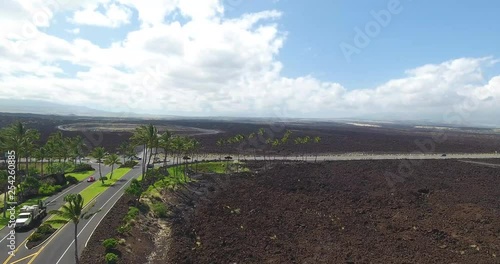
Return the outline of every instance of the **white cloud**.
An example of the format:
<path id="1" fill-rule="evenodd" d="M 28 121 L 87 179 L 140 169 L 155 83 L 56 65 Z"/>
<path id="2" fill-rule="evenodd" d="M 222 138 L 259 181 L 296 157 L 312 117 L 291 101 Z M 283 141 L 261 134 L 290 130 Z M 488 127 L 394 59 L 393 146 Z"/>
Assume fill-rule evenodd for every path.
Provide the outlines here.
<path id="1" fill-rule="evenodd" d="M 70 22 L 82 25 L 89 25 L 116 28 L 129 23 L 132 15 L 132 11 L 127 7 L 123 5 L 119 5 L 115 3 L 109 4 L 101 4 L 89 5 L 82 10 L 79 10 L 75 12 L 70 20 Z M 104 13 L 98 10 L 99 6 L 105 9 Z"/>
<path id="2" fill-rule="evenodd" d="M 4 61 L 0 65 L 0 89 L 2 96 L 59 101 L 62 97 L 66 102 L 108 110 L 150 112 L 166 114 L 187 113 L 194 115 L 272 115 L 276 111 L 281 114 L 332 117 L 394 113 L 404 113 L 403 118 L 410 116 L 421 117 L 431 116 L 440 119 L 442 115 L 469 100 L 477 100 L 482 102 L 468 112 L 475 117 L 496 113 L 500 102 L 500 76 L 487 80 L 482 73 L 483 69 L 498 61 L 493 58 L 462 58 L 401 71 L 405 76 L 387 81 L 380 86 L 369 89 L 349 89 L 338 83 L 324 82 L 310 76 L 292 78 L 284 77 L 281 71 L 283 66 L 277 57 L 286 40 L 286 32 L 279 32 L 276 22 L 282 14 L 273 10 L 244 15 L 238 18 L 225 19 L 220 1 L 213 0 L 197 2 L 195 6 L 188 0 L 155 1 L 107 0 L 92 0 L 80 5 L 64 7 L 71 12 L 72 21 L 79 24 L 115 27 L 130 23 L 132 10 L 136 10 L 141 27 L 107 48 L 102 48 L 86 39 L 65 40 L 38 30 L 35 36 L 28 37 L 18 34 L 12 37 L 14 26 L 1 29 L 0 54 Z M 8 11 L 0 11 L 0 22 L 28 21 L 32 15 L 27 7 L 11 2 Z M 89 68 L 69 77 L 59 65 L 60 60 Z M 166 16 L 175 14 L 184 15 L 184 23 L 165 20 Z M 22 48 L 14 49 L 14 39 L 22 39 Z M 12 11 L 18 12 L 17 16 L 3 16 Z M 99 11 L 99 5 L 105 9 L 104 14 Z"/>
<path id="3" fill-rule="evenodd" d="M 72 34 L 77 35 L 80 33 L 80 28 L 73 28 L 75 29 L 66 30 L 67 32 Z"/>

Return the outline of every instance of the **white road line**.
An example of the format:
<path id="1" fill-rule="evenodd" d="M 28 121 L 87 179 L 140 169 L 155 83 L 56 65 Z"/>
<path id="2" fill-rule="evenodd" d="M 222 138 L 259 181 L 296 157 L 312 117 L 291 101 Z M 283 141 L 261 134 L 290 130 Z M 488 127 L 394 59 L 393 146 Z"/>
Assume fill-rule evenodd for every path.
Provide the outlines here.
<path id="1" fill-rule="evenodd" d="M 79 185 L 80 184 L 78 184 L 74 186 L 64 192 L 54 199 L 49 202 L 46 203 L 46 205 L 47 205 L 58 199 L 63 195 L 70 191 Z M 7 234 L 5 237 L 0 240 L 0 243 L 6 239 L 10 234 Z"/>
<path id="2" fill-rule="evenodd" d="M 49 202 L 47 202 L 47 204 L 51 203 L 56 200 L 60 198 L 60 197 L 64 195 L 68 192 L 80 185 L 83 182 L 80 182 L 80 183 L 72 187 L 61 194 L 55 198 L 53 199 Z"/>
<path id="3" fill-rule="evenodd" d="M 107 200 L 99 210 L 101 210 L 107 203 L 111 201 L 113 197 L 121 191 L 131 180 L 135 179 L 135 177 L 134 177 L 129 180 L 111 197 Z M 57 264 L 59 264 L 62 259 L 70 248 L 71 248 L 74 243 L 74 239 L 69 245 L 68 247 L 63 253 L 56 263 Z M 80 236 L 80 235 L 91 222 L 92 220 L 97 214 L 95 214 L 95 215 L 91 217 L 87 223 L 77 235 L 77 237 Z M 103 217 L 104 219 L 105 215 L 114 207 L 111 207 L 106 213 Z M 93 233 L 92 231 L 92 233 L 91 236 Z"/>

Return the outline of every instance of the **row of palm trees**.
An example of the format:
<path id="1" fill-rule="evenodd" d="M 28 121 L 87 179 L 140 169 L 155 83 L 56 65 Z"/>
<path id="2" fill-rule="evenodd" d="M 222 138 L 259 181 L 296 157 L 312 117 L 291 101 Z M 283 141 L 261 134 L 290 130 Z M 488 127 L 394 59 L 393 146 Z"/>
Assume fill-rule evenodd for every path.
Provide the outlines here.
<path id="1" fill-rule="evenodd" d="M 274 154 L 274 158 L 276 158 L 277 151 L 285 145 L 289 143 L 292 135 L 292 131 L 287 129 L 281 138 L 277 137 L 266 137 L 266 130 L 263 128 L 259 128 L 256 132 L 252 132 L 246 136 L 241 134 L 236 135 L 225 139 L 223 138 L 218 139 L 216 143 L 219 147 L 226 145 L 231 146 L 235 146 L 237 149 L 246 139 L 252 145 L 259 145 L 263 155 L 264 160 L 266 160 L 266 155 L 268 150 L 271 150 Z M 317 144 L 321 143 L 321 138 L 319 136 L 313 137 L 307 136 L 302 137 L 297 137 L 293 139 L 293 144 L 298 145 L 304 145 L 312 143 Z M 241 151 L 237 151 L 238 159 L 239 161 L 240 152 Z M 254 158 L 256 158 L 256 149 L 254 149 Z M 297 155 L 297 159 L 299 159 L 300 152 Z M 317 161 L 317 155 L 316 153 L 315 161 Z M 222 158 L 222 154 L 220 154 L 220 159 Z M 304 158 L 304 155 L 301 156 Z"/>
<path id="2" fill-rule="evenodd" d="M 91 153 L 91 156 L 97 160 L 98 166 L 99 178 L 104 185 L 105 181 L 106 180 L 102 176 L 101 163 L 103 163 L 108 166 L 111 166 L 110 179 L 112 179 L 113 174 L 115 166 L 121 164 L 120 159 L 120 157 L 115 153 L 111 153 L 111 154 L 106 151 L 104 147 L 95 147 Z"/>
<path id="3" fill-rule="evenodd" d="M 84 140 L 80 136 L 72 137 L 63 137 L 62 133 L 58 132 L 50 135 L 44 143 L 40 141 L 40 133 L 38 130 L 29 128 L 24 124 L 20 122 L 16 122 L 4 128 L 0 129 L 0 156 L 9 151 L 15 151 L 15 158 L 17 173 L 16 181 L 20 188 L 18 191 L 19 196 L 17 200 L 22 201 L 24 197 L 23 183 L 31 177 L 43 176 L 45 173 L 44 169 L 47 162 L 49 167 L 56 168 L 58 173 L 64 173 L 65 166 L 51 166 L 56 162 L 63 164 L 69 161 L 76 163 L 85 155 L 86 147 Z M 35 169 L 40 161 L 40 170 L 38 175 L 30 175 L 34 171 L 30 169 L 30 163 L 34 161 Z"/>
<path id="4" fill-rule="evenodd" d="M 131 149 L 131 146 L 141 146 L 142 150 L 141 167 L 143 178 L 147 176 L 147 170 L 150 165 L 157 160 L 157 155 L 161 149 L 163 153 L 163 166 L 166 167 L 169 155 L 173 158 L 172 163 L 178 166 L 183 160 L 186 165 L 191 156 L 195 161 L 201 147 L 200 142 L 195 139 L 183 136 L 175 136 L 168 130 L 160 133 L 157 127 L 152 124 L 147 125 L 142 125 L 136 128 L 127 146 L 127 143 L 123 144 L 120 148 L 123 157 L 128 156 L 127 151 Z"/>

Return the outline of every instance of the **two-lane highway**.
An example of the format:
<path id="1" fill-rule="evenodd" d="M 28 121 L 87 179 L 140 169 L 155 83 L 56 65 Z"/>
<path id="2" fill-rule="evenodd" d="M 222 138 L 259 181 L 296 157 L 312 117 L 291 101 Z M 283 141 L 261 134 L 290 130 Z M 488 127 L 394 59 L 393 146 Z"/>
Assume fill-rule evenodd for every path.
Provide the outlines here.
<path id="1" fill-rule="evenodd" d="M 74 227 L 73 223 L 69 223 L 60 229 L 51 239 L 46 242 L 39 248 L 31 250 L 16 257 L 5 263 L 34 263 L 45 264 L 49 263 L 54 264 L 70 264 L 75 263 L 74 254 Z M 90 212 L 102 210 L 87 220 L 82 220 L 78 226 L 78 250 L 80 255 L 83 250 L 85 245 L 100 222 L 107 214 L 122 195 L 132 179 L 140 177 L 141 169 L 137 167 L 129 172 L 97 198 L 93 208 L 89 208 Z"/>
<path id="2" fill-rule="evenodd" d="M 36 230 L 35 228 L 25 231 L 16 231 L 15 236 L 16 244 L 16 248 L 15 253 L 16 257 L 10 257 L 8 253 L 11 250 L 7 247 L 10 242 L 8 238 L 9 234 L 12 230 L 7 226 L 0 230 L 0 260 L 3 264 L 7 259 L 18 259 L 17 256 L 27 256 L 25 255 L 31 252 L 25 248 L 24 244 L 29 236 Z M 46 199 L 45 202 L 47 205 L 47 211 L 58 210 L 64 203 L 64 197 L 69 194 L 75 194 L 79 193 L 90 185 L 85 179 L 83 181 L 75 185 L 69 187 L 62 192 L 54 195 Z M 102 175 L 106 175 L 111 171 L 110 167 L 106 166 L 101 166 Z M 98 178 L 99 173 L 96 166 L 98 165 L 93 165 L 96 169 L 95 173 L 92 175 L 97 178 Z M 47 220 L 50 216 L 49 214 L 43 221 Z"/>

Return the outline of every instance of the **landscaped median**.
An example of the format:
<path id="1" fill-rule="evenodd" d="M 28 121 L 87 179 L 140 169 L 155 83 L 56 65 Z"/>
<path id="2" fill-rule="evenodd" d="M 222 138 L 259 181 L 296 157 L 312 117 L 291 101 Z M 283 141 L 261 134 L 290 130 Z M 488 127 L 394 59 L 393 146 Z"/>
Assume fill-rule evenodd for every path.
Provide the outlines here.
<path id="1" fill-rule="evenodd" d="M 86 179 L 96 173 L 96 171 L 88 171 L 86 172 L 78 172 L 66 173 L 66 176 L 70 176 L 75 177 L 78 181 L 82 181 Z"/>
<path id="2" fill-rule="evenodd" d="M 29 199 L 20 204 L 16 207 L 16 210 L 15 215 L 18 215 L 20 208 L 26 205 L 28 206 L 35 205 L 38 203 L 38 199 L 43 201 L 50 197 L 51 196 L 57 194 L 55 193 L 54 193 L 50 195 L 40 195 Z M 66 177 L 71 176 L 75 178 L 76 180 L 81 181 L 85 180 L 87 178 L 95 173 L 95 171 L 86 171 L 82 172 L 78 172 L 66 173 Z M 7 217 L 4 218 L 1 212 L 3 208 L 0 208 L 0 225 L 0 229 L 4 228 L 8 223 L 10 219 L 11 218 Z M 2 207 L 4 204 L 4 194 L 0 194 L 0 207 Z M 64 189 L 63 189 L 58 192 L 60 192 L 64 191 Z"/>
<path id="3" fill-rule="evenodd" d="M 131 168 L 120 168 L 113 171 L 113 178 L 109 179 L 111 173 L 105 176 L 107 179 L 104 184 L 98 179 L 93 183 L 79 193 L 83 197 L 84 201 L 84 207 L 87 207 L 96 197 L 105 192 L 108 188 L 112 186 L 124 176 L 131 171 Z M 41 244 L 46 241 L 49 236 L 42 236 L 45 238 L 42 240 L 35 241 L 28 239 L 27 247 L 32 248 Z M 65 225 L 65 224 L 54 223 L 50 225 L 54 228 L 53 233 Z M 55 216 L 51 216 L 47 220 L 66 220 Z M 31 235 L 36 237 L 38 236 L 34 235 L 36 232 Z"/>

